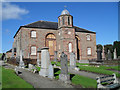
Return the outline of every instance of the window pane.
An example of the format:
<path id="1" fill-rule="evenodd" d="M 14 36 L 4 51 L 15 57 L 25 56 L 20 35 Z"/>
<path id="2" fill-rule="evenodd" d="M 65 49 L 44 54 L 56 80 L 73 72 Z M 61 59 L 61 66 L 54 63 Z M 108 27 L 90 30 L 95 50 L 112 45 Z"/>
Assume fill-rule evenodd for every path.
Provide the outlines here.
<path id="1" fill-rule="evenodd" d="M 87 35 L 87 40 L 90 40 L 90 35 Z"/>
<path id="2" fill-rule="evenodd" d="M 36 37 L 36 31 L 32 31 L 31 33 L 31 37 Z"/>
<path id="3" fill-rule="evenodd" d="M 91 48 L 87 48 L 87 54 L 90 55 L 91 55 Z"/>
<path id="4" fill-rule="evenodd" d="M 73 44 L 69 43 L 69 52 L 72 52 L 72 45 Z"/>
<path id="5" fill-rule="evenodd" d="M 36 48 L 37 47 L 33 46 L 31 48 L 31 55 L 36 55 Z"/>

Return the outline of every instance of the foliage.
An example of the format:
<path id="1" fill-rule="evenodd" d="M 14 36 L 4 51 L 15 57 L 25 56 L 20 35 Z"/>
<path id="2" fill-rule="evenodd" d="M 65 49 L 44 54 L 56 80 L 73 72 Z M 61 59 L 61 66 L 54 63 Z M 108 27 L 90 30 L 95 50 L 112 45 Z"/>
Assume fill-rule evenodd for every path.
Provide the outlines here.
<path id="1" fill-rule="evenodd" d="M 33 86 L 28 83 L 22 79 L 14 73 L 14 70 L 2 68 L 2 74 L 3 72 L 2 79 L 2 88 L 32 88 L 34 90 Z"/>
<path id="2" fill-rule="evenodd" d="M 98 44 L 97 47 L 98 50 L 99 48 L 102 52 L 103 49 L 103 46 L 100 44 Z"/>
<path id="3" fill-rule="evenodd" d="M 120 56 L 120 41 L 114 41 L 113 46 L 114 50 L 116 47 L 117 57 Z"/>

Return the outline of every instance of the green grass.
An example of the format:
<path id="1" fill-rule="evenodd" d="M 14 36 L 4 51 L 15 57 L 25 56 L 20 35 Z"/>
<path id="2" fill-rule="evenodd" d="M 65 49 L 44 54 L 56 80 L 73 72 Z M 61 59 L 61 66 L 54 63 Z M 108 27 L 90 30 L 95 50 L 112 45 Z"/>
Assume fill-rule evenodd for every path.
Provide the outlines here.
<path id="1" fill-rule="evenodd" d="M 2 67 L 0 65 L 0 83 L 2 83 L 2 73 L 1 75 L 2 71 Z M 2 84 L 0 84 L 0 90 L 2 89 Z"/>
<path id="2" fill-rule="evenodd" d="M 0 59 L 2 55 L 2 54 L 1 52 L 0 55 Z"/>
<path id="3" fill-rule="evenodd" d="M 96 80 L 86 77 L 80 75 L 74 75 L 74 74 L 69 73 L 71 77 L 72 76 L 71 78 L 71 81 L 73 84 L 75 84 L 75 85 L 81 85 L 83 88 L 96 88 L 97 84 Z M 59 69 L 55 68 L 55 79 L 59 79 L 59 75 L 61 73 Z M 73 75 L 73 76 L 72 75 Z"/>
<path id="4" fill-rule="evenodd" d="M 34 90 L 33 86 L 28 83 L 22 79 L 14 73 L 14 70 L 2 68 L 2 88 L 32 88 Z"/>
<path id="5" fill-rule="evenodd" d="M 76 85 L 80 85 L 84 88 L 97 88 L 97 84 L 96 80 L 83 76 L 79 75 L 75 75 L 74 77 L 73 75 L 72 82 L 72 83 Z"/>
<path id="6" fill-rule="evenodd" d="M 118 78 L 119 76 L 120 78 L 120 74 L 116 72 L 107 70 L 106 69 L 105 71 L 106 67 L 99 67 L 87 66 L 77 66 L 81 69 L 79 70 L 83 70 L 97 73 L 101 74 L 112 75 L 114 72 Z"/>
<path id="7" fill-rule="evenodd" d="M 40 72 L 41 67 L 36 66 L 38 72 L 39 70 Z"/>

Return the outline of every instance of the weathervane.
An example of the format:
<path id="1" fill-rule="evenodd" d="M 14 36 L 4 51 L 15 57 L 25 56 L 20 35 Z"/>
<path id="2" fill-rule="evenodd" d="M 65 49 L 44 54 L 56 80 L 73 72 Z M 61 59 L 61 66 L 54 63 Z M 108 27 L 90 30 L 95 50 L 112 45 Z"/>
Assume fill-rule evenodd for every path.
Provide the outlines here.
<path id="1" fill-rule="evenodd" d="M 64 8 L 65 9 L 68 7 L 65 5 Z"/>

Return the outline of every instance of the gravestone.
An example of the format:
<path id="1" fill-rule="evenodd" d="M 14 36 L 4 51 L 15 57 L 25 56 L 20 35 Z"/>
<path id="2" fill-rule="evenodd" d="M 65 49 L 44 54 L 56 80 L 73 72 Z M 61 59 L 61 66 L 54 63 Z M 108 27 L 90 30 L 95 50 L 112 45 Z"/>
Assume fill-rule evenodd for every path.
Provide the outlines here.
<path id="1" fill-rule="evenodd" d="M 14 47 L 12 47 L 12 56 L 10 57 L 14 57 Z"/>
<path id="2" fill-rule="evenodd" d="M 40 60 L 39 56 L 40 52 L 41 52 L 39 48 L 37 50 L 37 65 L 40 66 Z"/>
<path id="3" fill-rule="evenodd" d="M 75 53 L 71 52 L 73 53 L 70 53 L 70 68 L 74 69 L 76 66 L 76 64 Z"/>
<path id="4" fill-rule="evenodd" d="M 20 59 L 19 66 L 20 68 L 24 68 L 25 67 L 24 64 L 23 57 L 23 53 L 21 49 L 20 51 Z"/>
<path id="5" fill-rule="evenodd" d="M 49 78 L 53 79 L 54 77 L 54 69 L 52 65 L 50 63 L 48 71 L 48 78 Z"/>
<path id="6" fill-rule="evenodd" d="M 57 62 L 57 51 L 54 51 L 54 61 Z"/>
<path id="7" fill-rule="evenodd" d="M 66 53 L 65 55 L 63 51 L 60 57 L 61 63 L 61 73 L 59 75 L 59 80 L 65 82 L 66 83 L 70 83 L 70 75 L 68 73 L 68 67 L 67 62 L 68 58 L 67 60 L 67 56 Z"/>
<path id="8" fill-rule="evenodd" d="M 29 71 L 32 71 L 33 67 L 33 65 L 31 64 L 28 65 Z"/>
<path id="9" fill-rule="evenodd" d="M 45 47 L 41 49 L 41 68 L 39 74 L 40 75 L 45 77 L 48 76 L 48 70 L 50 63 L 51 65 L 50 59 L 50 55 L 48 51 L 49 48 L 47 47 Z"/>
<path id="10" fill-rule="evenodd" d="M 100 62 L 102 61 L 102 53 L 101 49 L 97 49 L 96 53 L 97 51 L 97 61 Z"/>
<path id="11" fill-rule="evenodd" d="M 108 60 L 112 60 L 112 55 L 109 49 L 108 51 Z"/>
<path id="12" fill-rule="evenodd" d="M 114 59 L 117 59 L 116 48 L 114 50 Z"/>

